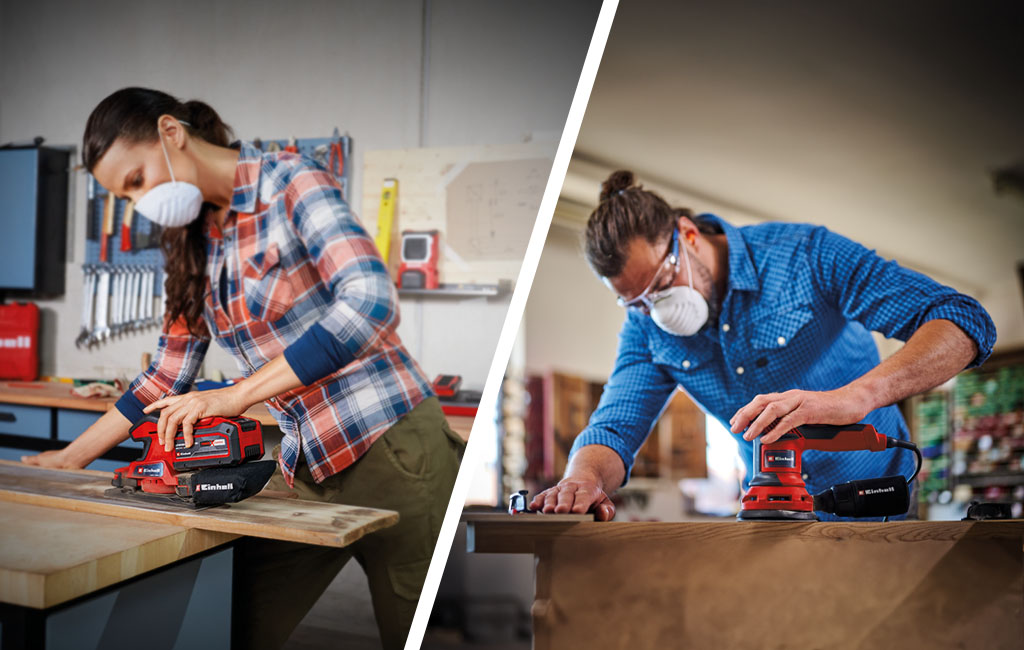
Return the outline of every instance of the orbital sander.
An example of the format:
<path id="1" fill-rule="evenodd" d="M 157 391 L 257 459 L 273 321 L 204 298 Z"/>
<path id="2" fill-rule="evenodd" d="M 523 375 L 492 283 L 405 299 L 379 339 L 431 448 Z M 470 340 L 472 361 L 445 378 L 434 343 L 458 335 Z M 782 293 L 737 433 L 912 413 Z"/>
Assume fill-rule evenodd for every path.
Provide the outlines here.
<path id="1" fill-rule="evenodd" d="M 909 484 L 916 477 L 922 462 L 920 451 L 913 443 L 881 434 L 870 424 L 839 425 L 804 425 L 791 429 L 774 442 L 765 444 L 758 438 L 754 440 L 753 455 L 754 475 L 742 500 L 741 509 L 737 517 L 741 520 L 817 520 L 814 510 L 850 517 L 878 517 L 905 514 L 909 508 Z M 917 469 L 909 479 L 901 475 L 856 481 L 834 486 L 811 498 L 802 476 L 801 457 L 804 450 L 817 450 L 834 452 L 867 450 L 879 452 L 891 448 L 902 448 L 914 451 L 917 456 Z"/>
<path id="2" fill-rule="evenodd" d="M 193 426 L 193 444 L 187 447 L 180 425 L 175 436 L 173 450 L 168 452 L 157 438 L 159 411 L 149 415 L 133 427 L 130 433 L 131 439 L 143 443 L 143 457 L 115 471 L 111 489 L 104 493 L 111 498 L 133 500 L 190 508 L 202 508 L 241 501 L 260 492 L 269 481 L 277 465 L 273 460 L 261 460 L 264 450 L 261 426 L 257 420 L 241 416 L 231 417 L 212 416 L 200 419 Z"/>

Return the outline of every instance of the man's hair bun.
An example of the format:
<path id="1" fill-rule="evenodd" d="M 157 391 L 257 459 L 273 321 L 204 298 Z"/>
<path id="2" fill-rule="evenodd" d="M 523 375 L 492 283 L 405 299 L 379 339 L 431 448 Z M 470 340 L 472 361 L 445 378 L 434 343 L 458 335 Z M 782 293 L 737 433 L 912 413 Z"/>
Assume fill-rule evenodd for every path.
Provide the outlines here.
<path id="1" fill-rule="evenodd" d="M 599 198 L 602 202 L 628 189 L 633 188 L 635 181 L 635 177 L 632 171 L 626 170 L 619 170 L 612 173 L 602 184 L 602 190 Z"/>

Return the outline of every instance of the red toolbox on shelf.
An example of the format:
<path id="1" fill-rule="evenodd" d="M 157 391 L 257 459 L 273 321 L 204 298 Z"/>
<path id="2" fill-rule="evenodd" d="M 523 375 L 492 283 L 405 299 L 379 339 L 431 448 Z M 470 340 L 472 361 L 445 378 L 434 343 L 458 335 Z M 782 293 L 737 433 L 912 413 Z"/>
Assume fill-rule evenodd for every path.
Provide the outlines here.
<path id="1" fill-rule="evenodd" d="M 39 307 L 33 303 L 11 303 L 9 304 L 0 304 L 0 379 L 11 379 L 27 381 L 35 381 L 38 376 L 39 361 L 38 357 Z"/>

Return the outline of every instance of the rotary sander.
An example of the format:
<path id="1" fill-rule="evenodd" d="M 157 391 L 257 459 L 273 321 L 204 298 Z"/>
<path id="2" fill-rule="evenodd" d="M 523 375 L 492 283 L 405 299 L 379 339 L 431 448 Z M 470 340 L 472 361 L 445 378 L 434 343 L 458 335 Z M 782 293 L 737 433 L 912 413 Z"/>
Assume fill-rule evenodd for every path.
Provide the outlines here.
<path id="1" fill-rule="evenodd" d="M 206 507 L 241 501 L 260 492 L 270 480 L 277 464 L 274 460 L 263 461 L 264 447 L 261 426 L 257 420 L 241 416 L 228 418 L 219 416 L 202 418 L 193 425 L 193 444 L 187 447 L 180 425 L 174 439 L 174 449 L 168 453 L 157 437 L 159 413 L 155 411 L 133 427 L 130 433 L 131 439 L 144 443 L 142 457 L 129 465 L 116 470 L 111 489 L 104 494 L 115 499 L 131 499 L 189 508 Z"/>
<path id="2" fill-rule="evenodd" d="M 913 443 L 879 434 L 870 424 L 839 425 L 804 425 L 791 429 L 774 442 L 762 445 L 760 438 L 754 440 L 753 455 L 754 475 L 744 496 L 738 520 L 817 520 L 815 510 L 851 517 L 888 516 L 906 513 L 909 507 L 909 492 L 907 487 L 921 469 L 921 453 Z M 801 457 L 804 450 L 839 451 L 883 451 L 891 448 L 905 448 L 917 453 L 917 469 L 911 477 L 895 476 L 857 481 L 831 487 L 812 498 L 802 477 Z"/>

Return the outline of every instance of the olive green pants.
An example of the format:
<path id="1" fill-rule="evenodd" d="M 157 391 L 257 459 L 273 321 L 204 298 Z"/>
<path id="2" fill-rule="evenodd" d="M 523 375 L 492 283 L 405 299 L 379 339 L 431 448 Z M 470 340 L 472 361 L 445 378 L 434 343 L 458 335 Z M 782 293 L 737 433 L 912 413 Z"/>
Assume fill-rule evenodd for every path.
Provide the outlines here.
<path id="1" fill-rule="evenodd" d="M 235 544 L 234 647 L 250 649 L 280 648 L 349 559 L 354 557 L 366 573 L 383 648 L 403 648 L 458 471 L 465 443 L 450 429 L 436 397 L 423 401 L 381 436 L 355 464 L 317 484 L 301 459 L 295 474 L 295 489 L 300 498 L 341 504 L 396 510 L 400 517 L 396 525 L 371 534 L 342 549 L 245 537 Z M 289 490 L 278 468 L 267 489 Z M 338 619 L 344 620 L 345 612 L 338 611 Z"/>

